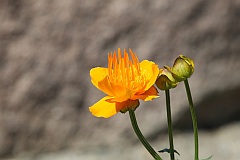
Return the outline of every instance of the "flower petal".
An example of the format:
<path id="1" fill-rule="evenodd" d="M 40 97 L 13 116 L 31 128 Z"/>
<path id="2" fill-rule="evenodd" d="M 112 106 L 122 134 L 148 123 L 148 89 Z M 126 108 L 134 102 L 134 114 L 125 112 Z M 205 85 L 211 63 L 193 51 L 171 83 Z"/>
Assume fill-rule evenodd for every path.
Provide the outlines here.
<path id="1" fill-rule="evenodd" d="M 107 96 L 103 98 L 92 106 L 88 108 L 93 115 L 97 117 L 101 117 L 108 118 L 114 115 L 119 112 L 122 108 L 124 108 L 123 104 L 125 103 L 118 103 L 111 101 L 111 98 L 113 97 Z"/>
<path id="2" fill-rule="evenodd" d="M 131 97 L 134 93 L 127 89 L 123 86 L 114 84 L 109 81 L 108 73 L 108 69 L 107 68 L 97 67 L 90 70 L 90 74 L 92 82 L 97 88 L 107 94 L 107 95 L 115 97 L 115 101 L 120 102 L 121 102 L 125 101 Z"/>
<path id="3" fill-rule="evenodd" d="M 104 92 L 105 93 L 110 96 L 114 96 L 112 85 L 111 85 L 109 80 L 108 77 L 108 70 L 107 68 L 97 67 L 90 70 L 90 72 L 91 80 L 94 85 L 95 86 L 100 90 Z"/>
<path id="4" fill-rule="evenodd" d="M 110 81 L 109 80 L 108 76 L 106 76 L 106 77 L 102 79 L 102 80 L 98 82 L 98 88 L 105 93 L 110 96 L 114 96 L 116 94 L 114 93 L 115 91 L 112 86 Z"/>
<path id="5" fill-rule="evenodd" d="M 147 101 L 151 100 L 155 98 L 156 98 L 160 97 L 158 96 L 158 92 L 156 88 L 153 86 L 151 87 L 146 91 L 144 93 L 140 95 L 134 95 L 133 98 L 130 98 L 134 100 L 137 99 L 141 99 L 145 101 Z"/>
<path id="6" fill-rule="evenodd" d="M 108 69 L 106 68 L 101 67 L 98 67 L 94 68 L 90 70 L 90 74 L 91 80 L 94 86 L 96 86 L 99 90 L 98 82 L 102 81 L 108 74 Z"/>
<path id="7" fill-rule="evenodd" d="M 141 62 L 140 65 L 142 71 L 142 75 L 143 74 L 145 75 L 147 84 L 146 83 L 145 91 L 149 89 L 152 85 L 153 86 L 158 76 L 159 70 L 158 65 L 157 65 L 153 62 L 151 61 L 145 60 Z"/>

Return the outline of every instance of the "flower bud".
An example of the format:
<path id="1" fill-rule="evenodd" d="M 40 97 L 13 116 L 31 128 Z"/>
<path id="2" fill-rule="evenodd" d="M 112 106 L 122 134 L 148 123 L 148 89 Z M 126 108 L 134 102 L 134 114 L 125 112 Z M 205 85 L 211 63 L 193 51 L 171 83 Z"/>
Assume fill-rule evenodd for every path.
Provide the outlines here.
<path id="1" fill-rule="evenodd" d="M 193 74 L 194 70 L 194 64 L 193 60 L 192 60 L 189 58 L 182 55 L 180 55 L 175 61 L 173 66 L 171 70 L 173 77 L 179 82 L 186 80 L 188 77 L 189 79 L 192 74 Z M 168 69 L 169 71 L 169 68 Z"/>
<path id="2" fill-rule="evenodd" d="M 168 90 L 172 88 L 175 88 L 177 86 L 177 82 L 176 81 L 173 77 L 171 71 L 170 73 L 167 69 L 163 68 L 165 69 L 160 69 L 159 72 L 159 76 L 155 83 L 157 87 L 161 90 Z"/>

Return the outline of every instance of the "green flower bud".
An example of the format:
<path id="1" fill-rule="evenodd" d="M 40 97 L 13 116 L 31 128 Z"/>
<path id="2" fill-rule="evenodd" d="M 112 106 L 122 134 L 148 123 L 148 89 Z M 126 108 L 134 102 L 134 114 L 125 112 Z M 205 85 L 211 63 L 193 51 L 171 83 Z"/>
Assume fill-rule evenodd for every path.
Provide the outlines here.
<path id="1" fill-rule="evenodd" d="M 194 64 L 193 60 L 192 60 L 189 58 L 182 55 L 180 55 L 175 61 L 173 66 L 172 69 L 168 68 L 167 67 L 168 71 L 170 69 L 174 78 L 179 82 L 186 80 L 188 77 L 189 79 L 192 74 L 193 74 L 194 70 Z"/>
<path id="2" fill-rule="evenodd" d="M 156 81 L 155 83 L 157 87 L 161 90 L 168 90 L 172 88 L 175 88 L 177 86 L 177 82 L 176 81 L 173 77 L 171 72 L 170 72 L 166 69 L 160 69 L 159 72 L 159 76 Z"/>

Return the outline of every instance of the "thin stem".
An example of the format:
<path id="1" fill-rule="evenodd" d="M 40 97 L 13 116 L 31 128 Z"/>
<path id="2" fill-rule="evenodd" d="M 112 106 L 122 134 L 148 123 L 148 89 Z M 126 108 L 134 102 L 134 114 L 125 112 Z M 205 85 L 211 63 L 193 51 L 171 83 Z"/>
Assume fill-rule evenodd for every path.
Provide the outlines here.
<path id="1" fill-rule="evenodd" d="M 141 142 L 148 151 L 153 157 L 156 160 L 162 160 L 162 159 L 150 145 L 144 137 L 141 132 L 138 126 L 134 111 L 134 110 L 130 108 L 129 110 L 129 114 L 131 121 L 132 126 L 136 134 Z"/>
<path id="2" fill-rule="evenodd" d="M 169 152 L 170 150 L 170 156 L 171 160 L 175 160 L 174 154 L 174 150 L 173 137 L 172 121 L 171 114 L 170 99 L 170 92 L 169 90 L 165 90 L 166 102 L 167 118 L 168 123 L 168 127 L 169 141 L 170 147 Z"/>
<path id="3" fill-rule="evenodd" d="M 188 99 L 190 108 L 191 116 L 192 116 L 192 120 L 194 131 L 194 135 L 195 151 L 195 160 L 199 160 L 198 153 L 199 155 L 198 150 L 198 130 L 197 119 L 195 109 L 194 107 L 192 98 L 190 89 L 188 81 L 188 79 L 184 80 L 184 82 L 185 86 Z"/>

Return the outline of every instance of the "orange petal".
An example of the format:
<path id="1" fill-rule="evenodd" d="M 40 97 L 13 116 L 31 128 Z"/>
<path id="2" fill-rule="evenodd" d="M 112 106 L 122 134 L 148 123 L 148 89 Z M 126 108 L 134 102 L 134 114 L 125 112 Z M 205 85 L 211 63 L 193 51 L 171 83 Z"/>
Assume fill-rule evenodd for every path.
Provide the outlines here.
<path id="1" fill-rule="evenodd" d="M 108 70 L 107 68 L 97 67 L 90 70 L 90 72 L 91 80 L 94 85 L 95 86 L 100 90 L 104 92 L 105 93 L 110 96 L 114 96 L 114 92 L 113 91 L 112 86 L 108 78 Z"/>
<path id="2" fill-rule="evenodd" d="M 125 101 L 129 99 L 134 95 L 135 91 L 130 90 L 121 86 L 116 86 L 112 87 L 114 88 L 114 93 L 115 91 L 114 98 L 111 99 L 116 102 L 121 102 Z"/>
<path id="3" fill-rule="evenodd" d="M 109 81 L 108 74 L 108 70 L 107 68 L 97 67 L 90 70 L 90 74 L 92 82 L 97 88 L 105 93 L 110 96 L 112 96 L 116 98 L 115 101 L 120 102 L 121 102 L 125 101 L 131 97 L 134 93 L 127 89 L 123 86 L 114 84 Z"/>
<path id="4" fill-rule="evenodd" d="M 96 86 L 99 90 L 98 82 L 103 80 L 108 74 L 108 69 L 106 68 L 101 67 L 98 67 L 94 68 L 90 70 L 90 74 L 91 80 L 94 86 Z"/>
<path id="5" fill-rule="evenodd" d="M 135 93 L 136 92 L 128 89 L 124 86 L 114 84 L 109 81 L 108 77 L 105 77 L 103 80 L 98 83 L 98 86 L 101 91 L 102 89 L 102 91 L 110 96 L 114 97 L 113 100 L 113 101 L 118 102 L 122 102 L 127 100 L 131 98 Z"/>
<path id="6" fill-rule="evenodd" d="M 106 75 L 106 77 L 102 79 L 102 80 L 98 82 L 98 88 L 105 93 L 110 96 L 114 96 L 115 95 L 114 90 L 111 83 L 110 82 L 108 77 Z"/>
<path id="7" fill-rule="evenodd" d="M 90 107 L 89 108 L 90 112 L 95 116 L 97 117 L 101 117 L 108 118 L 114 115 L 119 112 L 123 107 L 124 109 L 124 103 L 120 103 L 112 102 L 110 99 L 112 98 L 109 96 L 107 96 L 103 98 L 92 106 Z"/>
<path id="8" fill-rule="evenodd" d="M 145 91 L 149 89 L 150 87 L 154 85 L 156 80 L 158 76 L 159 70 L 158 65 L 157 65 L 153 62 L 151 61 L 145 60 L 141 62 L 140 65 L 142 72 L 143 75 L 145 75 L 147 84 L 146 83 Z"/>
<path id="9" fill-rule="evenodd" d="M 134 100 L 137 99 L 141 99 L 145 101 L 147 101 L 151 100 L 155 98 L 156 98 L 160 97 L 158 96 L 158 92 L 156 88 L 153 86 L 151 87 L 146 91 L 144 93 L 140 95 L 134 95 L 133 98 L 130 98 Z"/>

